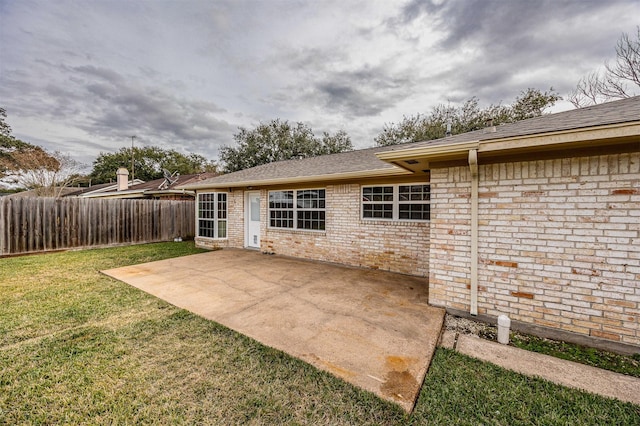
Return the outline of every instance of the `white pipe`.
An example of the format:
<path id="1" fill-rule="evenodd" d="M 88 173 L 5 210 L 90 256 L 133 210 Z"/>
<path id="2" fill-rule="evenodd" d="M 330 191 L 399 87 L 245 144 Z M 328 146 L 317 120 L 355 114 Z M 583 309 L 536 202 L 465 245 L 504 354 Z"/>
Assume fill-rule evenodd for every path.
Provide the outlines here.
<path id="1" fill-rule="evenodd" d="M 468 159 L 471 176 L 471 197 L 470 202 L 471 206 L 470 231 L 471 245 L 470 252 L 471 261 L 470 276 L 470 314 L 474 316 L 478 314 L 478 185 L 478 162 L 476 149 L 470 149 Z"/>
<path id="2" fill-rule="evenodd" d="M 511 321 L 509 317 L 505 315 L 500 315 L 498 318 L 498 334 L 497 339 L 499 343 L 504 344 L 509 344 L 509 337 Z"/>

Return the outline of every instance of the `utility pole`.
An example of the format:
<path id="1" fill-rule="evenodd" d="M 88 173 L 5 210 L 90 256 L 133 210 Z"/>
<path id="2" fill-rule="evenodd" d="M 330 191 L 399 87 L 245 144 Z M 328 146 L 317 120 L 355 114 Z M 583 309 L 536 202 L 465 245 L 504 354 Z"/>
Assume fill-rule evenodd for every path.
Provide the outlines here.
<path id="1" fill-rule="evenodd" d="M 133 184 L 135 176 L 134 161 L 134 140 L 136 137 L 137 136 L 133 135 L 131 137 L 131 143 L 132 141 L 131 148 L 131 180 L 132 184 Z"/>

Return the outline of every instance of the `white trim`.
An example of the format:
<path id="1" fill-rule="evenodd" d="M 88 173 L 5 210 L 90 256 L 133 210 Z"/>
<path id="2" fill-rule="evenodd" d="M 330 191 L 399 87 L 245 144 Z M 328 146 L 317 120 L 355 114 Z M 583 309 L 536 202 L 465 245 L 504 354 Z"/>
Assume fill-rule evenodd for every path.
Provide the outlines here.
<path id="1" fill-rule="evenodd" d="M 322 233 L 326 232 L 327 213 L 327 193 L 325 187 L 317 187 L 313 188 L 289 189 L 271 190 L 267 191 L 266 209 L 267 213 L 266 221 L 267 223 L 267 228 L 271 230 L 290 231 L 300 231 L 318 233 Z M 297 199 L 298 192 L 307 191 L 319 191 L 321 190 L 325 192 L 324 200 L 325 204 L 325 208 L 309 209 L 299 209 L 302 210 L 321 211 L 325 213 L 324 224 L 324 229 L 315 229 L 297 228 L 297 221 L 298 219 L 297 214 L 298 210 Z M 293 228 L 271 226 L 271 219 L 270 214 L 271 210 L 270 205 L 270 194 L 274 192 L 293 192 Z M 275 209 L 278 210 L 290 210 L 288 209 Z"/>
<path id="2" fill-rule="evenodd" d="M 209 183 L 205 182 L 197 184 L 188 184 L 175 187 L 179 189 L 198 190 L 205 189 L 226 188 L 266 186 L 303 184 L 329 181 L 348 180 L 377 177 L 389 177 L 410 175 L 414 173 L 393 164 L 393 168 L 388 167 L 380 169 L 374 169 L 352 172 L 344 172 L 331 174 L 265 179 L 255 179 L 240 181 L 222 181 L 225 175 L 220 176 L 221 181 Z"/>
<path id="3" fill-rule="evenodd" d="M 399 223 L 400 222 L 427 223 L 431 220 L 399 218 L 399 208 L 400 204 L 420 204 L 431 205 L 431 201 L 417 200 L 413 201 L 401 202 L 399 195 L 399 186 L 430 186 L 430 183 L 426 182 L 416 182 L 412 183 L 384 184 L 365 185 L 361 185 L 359 194 L 360 200 L 360 221 L 372 222 L 375 221 Z M 364 208 L 363 193 L 365 188 L 375 188 L 378 187 L 393 187 L 393 199 L 391 202 L 379 201 L 370 201 L 369 204 L 392 204 L 392 218 L 373 217 L 369 218 L 364 217 Z"/>
<path id="4" fill-rule="evenodd" d="M 478 162 L 477 150 L 469 150 L 469 155 L 468 160 L 471 177 L 471 186 L 470 209 L 471 214 L 470 223 L 471 244 L 470 249 L 471 262 L 470 273 L 470 314 L 474 316 L 478 314 L 478 197 L 479 185 Z"/>
<path id="5" fill-rule="evenodd" d="M 200 192 L 196 194 L 195 200 L 196 204 L 195 213 L 195 228 L 197 238 L 203 238 L 211 240 L 227 240 L 229 231 L 228 226 L 229 221 L 228 215 L 229 207 L 228 209 L 229 197 L 228 192 L 218 191 L 209 191 L 205 192 Z M 214 218 L 200 218 L 200 196 L 212 194 L 214 195 L 213 200 L 214 206 L 213 210 L 214 214 Z M 214 237 L 200 235 L 200 219 L 214 222 L 213 224 Z M 218 205 L 219 201 L 218 198 L 219 194 L 224 194 L 226 198 L 225 202 L 226 218 L 222 219 L 218 218 Z M 219 221 L 224 220 L 225 224 L 225 237 L 218 237 L 219 229 Z"/>
<path id="6" fill-rule="evenodd" d="M 256 246 L 250 244 L 250 226 L 251 218 L 250 220 L 251 206 L 250 197 L 253 195 L 257 195 L 261 199 L 261 191 L 245 191 L 244 194 L 244 247 L 254 249 L 260 249 L 261 243 L 260 243 L 262 231 L 262 227 L 261 220 L 259 220 L 260 226 L 258 233 L 258 245 Z M 261 214 L 261 211 L 258 212 Z"/>

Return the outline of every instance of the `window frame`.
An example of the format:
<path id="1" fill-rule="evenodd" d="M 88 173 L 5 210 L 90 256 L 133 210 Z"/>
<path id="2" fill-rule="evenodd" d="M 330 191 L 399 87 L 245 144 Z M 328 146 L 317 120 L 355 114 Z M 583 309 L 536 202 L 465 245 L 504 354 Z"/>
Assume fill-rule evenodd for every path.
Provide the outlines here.
<path id="1" fill-rule="evenodd" d="M 361 185 L 360 196 L 360 219 L 364 221 L 406 222 L 419 222 L 423 223 L 430 222 L 431 218 L 431 213 L 430 209 L 431 203 L 431 195 L 430 191 L 431 187 L 430 183 L 418 182 L 411 183 L 386 184 L 366 185 Z M 400 205 L 409 205 L 416 204 L 429 205 L 429 219 L 422 219 L 400 218 Z M 428 187 L 428 200 L 400 200 L 400 187 L 405 187 L 417 186 Z M 393 187 L 393 195 L 392 200 L 365 201 L 365 188 L 388 188 Z M 365 205 L 392 205 L 392 214 L 391 218 L 379 217 L 365 217 Z M 384 197 L 385 193 L 383 190 L 380 194 Z"/>
<path id="2" fill-rule="evenodd" d="M 326 188 L 305 188 L 301 189 L 291 189 L 269 190 L 267 196 L 267 224 L 269 229 L 280 230 L 302 231 L 309 232 L 326 232 L 326 202 L 327 198 L 326 193 Z M 323 191 L 324 197 L 315 199 L 309 198 L 310 202 L 316 201 L 324 207 L 300 207 L 298 198 L 299 194 L 308 191 Z M 272 193 L 280 193 L 292 193 L 292 207 L 271 207 L 271 197 Z M 310 223 L 316 222 L 323 225 L 317 229 L 298 227 L 300 221 L 311 221 Z M 272 221 L 290 221 L 293 226 L 289 227 L 276 226 L 272 225 Z M 312 217 L 314 212 L 318 212 L 318 218 L 304 218 L 299 216 L 310 212 Z M 280 212 L 280 218 L 272 217 L 272 212 Z M 283 217 L 283 212 L 292 212 L 291 217 Z"/>
<path id="3" fill-rule="evenodd" d="M 198 192 L 196 195 L 196 237 L 201 238 L 220 240 L 228 239 L 228 207 L 229 199 L 228 192 L 213 191 L 211 192 Z M 201 221 L 213 224 L 208 230 L 212 230 L 214 236 L 201 235 Z M 211 204 L 211 208 L 204 210 L 201 205 L 206 202 Z M 224 222 L 224 236 L 220 236 L 221 228 L 221 222 Z M 203 217 L 202 212 L 209 212 L 211 217 Z M 212 196 L 212 200 L 201 200 L 205 196 Z M 224 196 L 224 200 L 221 200 L 221 196 Z"/>

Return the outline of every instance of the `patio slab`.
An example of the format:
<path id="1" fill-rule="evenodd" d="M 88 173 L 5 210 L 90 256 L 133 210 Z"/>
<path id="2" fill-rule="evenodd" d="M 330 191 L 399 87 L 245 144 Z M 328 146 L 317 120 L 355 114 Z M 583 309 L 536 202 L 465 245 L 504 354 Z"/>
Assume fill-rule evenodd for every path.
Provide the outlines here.
<path id="1" fill-rule="evenodd" d="M 248 250 L 226 249 L 217 251 L 108 270 L 102 272 L 189 311 L 216 322 L 305 361 L 353 384 L 398 404 L 408 411 L 412 410 L 439 338 L 445 310 L 428 305 L 428 280 L 424 278 L 264 254 Z"/>

